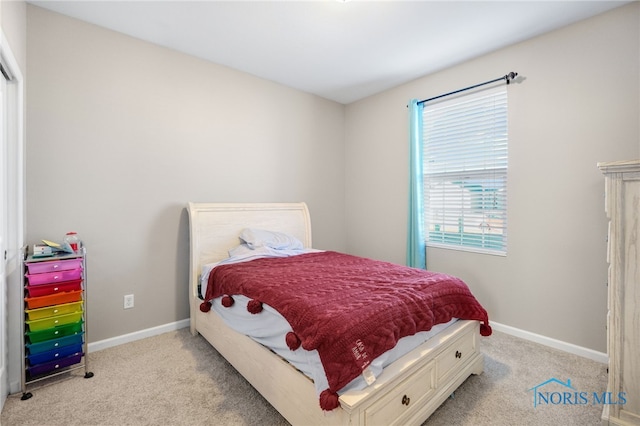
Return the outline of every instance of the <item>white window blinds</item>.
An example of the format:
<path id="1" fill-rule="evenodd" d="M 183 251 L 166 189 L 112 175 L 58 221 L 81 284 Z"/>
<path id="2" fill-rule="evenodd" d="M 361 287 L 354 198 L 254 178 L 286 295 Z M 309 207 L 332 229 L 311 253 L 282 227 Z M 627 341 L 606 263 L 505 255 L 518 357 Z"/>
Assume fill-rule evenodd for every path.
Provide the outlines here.
<path id="1" fill-rule="evenodd" d="M 506 85 L 496 88 L 430 105 L 425 105 L 423 115 L 423 173 L 425 205 L 425 231 L 428 245 L 500 254 L 506 254 L 507 230 L 507 192 L 508 138 L 507 96 Z"/>

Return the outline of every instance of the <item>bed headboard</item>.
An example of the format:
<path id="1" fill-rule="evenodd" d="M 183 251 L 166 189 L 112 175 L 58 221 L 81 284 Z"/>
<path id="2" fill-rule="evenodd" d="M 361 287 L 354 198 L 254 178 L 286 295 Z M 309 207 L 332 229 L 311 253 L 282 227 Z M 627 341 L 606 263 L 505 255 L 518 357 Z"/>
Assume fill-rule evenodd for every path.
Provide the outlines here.
<path id="1" fill-rule="evenodd" d="M 296 237 L 308 248 L 312 247 L 310 215 L 306 203 L 200 203 L 188 202 L 190 237 L 190 273 L 191 299 L 197 296 L 197 290 L 198 280 L 202 265 L 224 259 L 228 256 L 228 250 L 240 244 L 239 235 L 242 230 L 249 227 L 287 233 Z"/>

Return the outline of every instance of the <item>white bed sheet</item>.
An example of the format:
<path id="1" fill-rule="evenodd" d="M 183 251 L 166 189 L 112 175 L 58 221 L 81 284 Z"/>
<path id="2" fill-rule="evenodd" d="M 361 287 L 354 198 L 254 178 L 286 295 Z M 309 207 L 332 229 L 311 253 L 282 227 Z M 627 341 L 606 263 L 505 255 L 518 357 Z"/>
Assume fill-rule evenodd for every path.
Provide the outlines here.
<path id="1" fill-rule="evenodd" d="M 228 326 L 267 347 L 289 362 L 313 381 L 318 395 L 329 387 L 319 355 L 316 350 L 308 351 L 301 348 L 293 351 L 286 345 L 285 337 L 292 329 L 287 320 L 269 305 L 263 303 L 263 311 L 257 315 L 249 313 L 246 308 L 249 298 L 242 295 L 232 295 L 235 302 L 231 307 L 224 307 L 221 302 L 221 297 L 212 300 L 212 311 L 216 312 Z M 430 330 L 417 333 L 400 339 L 394 348 L 384 353 L 373 361 L 367 369 L 377 378 L 384 368 L 402 356 L 458 320 L 453 318 L 450 322 L 436 325 Z M 209 274 L 214 267 L 218 265 L 242 262 L 265 257 L 286 257 L 319 250 L 312 249 L 296 250 L 274 250 L 263 247 L 259 250 L 233 250 L 229 252 L 235 255 L 217 263 L 207 264 L 203 268 L 200 280 L 202 293 L 206 294 Z M 338 395 L 350 390 L 362 390 L 368 385 L 362 374 L 340 390 Z"/>

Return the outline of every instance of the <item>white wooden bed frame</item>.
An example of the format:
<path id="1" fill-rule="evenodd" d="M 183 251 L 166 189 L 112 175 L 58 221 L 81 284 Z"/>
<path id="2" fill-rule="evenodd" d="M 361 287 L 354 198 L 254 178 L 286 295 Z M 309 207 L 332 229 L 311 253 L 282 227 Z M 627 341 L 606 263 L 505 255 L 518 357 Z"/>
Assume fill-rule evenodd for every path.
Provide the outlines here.
<path id="1" fill-rule="evenodd" d="M 300 239 L 306 247 L 311 247 L 311 227 L 308 209 L 305 203 L 188 203 L 190 223 L 190 327 L 193 334 L 199 333 L 245 377 L 292 425 L 364 425 L 421 424 L 442 404 L 469 375 L 482 373 L 484 365 L 483 357 L 479 350 L 479 323 L 475 321 L 458 321 L 387 367 L 372 385 L 361 391 L 350 391 L 339 397 L 340 407 L 328 413 L 320 409 L 318 396 L 312 381 L 270 350 L 230 328 L 212 311 L 204 313 L 199 310 L 198 285 L 202 264 L 218 261 L 228 256 L 227 250 L 239 244 L 238 235 L 243 228 L 251 227 L 289 233 Z"/>

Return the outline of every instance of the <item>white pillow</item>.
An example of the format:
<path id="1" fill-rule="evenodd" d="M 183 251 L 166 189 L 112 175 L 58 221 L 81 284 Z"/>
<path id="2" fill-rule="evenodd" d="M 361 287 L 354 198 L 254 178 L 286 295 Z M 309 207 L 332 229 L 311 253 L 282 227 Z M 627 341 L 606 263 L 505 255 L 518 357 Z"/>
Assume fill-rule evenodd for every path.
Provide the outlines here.
<path id="1" fill-rule="evenodd" d="M 249 253 L 254 253 L 254 249 L 250 248 L 247 244 L 243 243 L 229 250 L 228 249 L 228 254 L 231 258 L 245 255 Z"/>
<path id="2" fill-rule="evenodd" d="M 240 239 L 246 243 L 250 248 L 254 249 L 260 247 L 267 247 L 278 250 L 297 249 L 303 249 L 303 243 L 296 238 L 290 235 L 284 233 L 252 228 L 245 228 L 240 234 Z"/>

